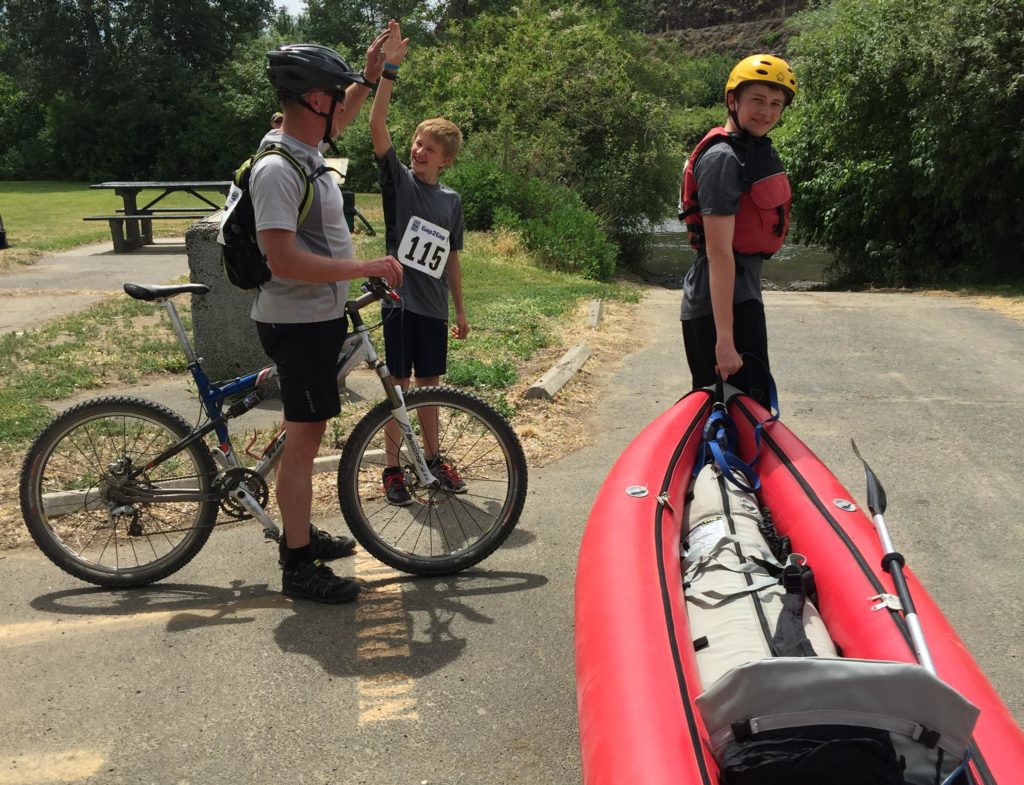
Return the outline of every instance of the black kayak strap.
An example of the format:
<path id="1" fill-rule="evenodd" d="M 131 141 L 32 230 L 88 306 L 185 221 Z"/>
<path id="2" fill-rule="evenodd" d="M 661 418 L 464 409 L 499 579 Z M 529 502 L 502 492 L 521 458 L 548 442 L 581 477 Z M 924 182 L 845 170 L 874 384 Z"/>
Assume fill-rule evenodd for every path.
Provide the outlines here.
<path id="1" fill-rule="evenodd" d="M 799 554 L 791 554 L 783 571 L 781 581 L 785 589 L 782 609 L 780 613 L 771 643 L 774 657 L 813 657 L 817 655 L 804 630 L 804 609 L 813 577 L 813 573 Z"/>

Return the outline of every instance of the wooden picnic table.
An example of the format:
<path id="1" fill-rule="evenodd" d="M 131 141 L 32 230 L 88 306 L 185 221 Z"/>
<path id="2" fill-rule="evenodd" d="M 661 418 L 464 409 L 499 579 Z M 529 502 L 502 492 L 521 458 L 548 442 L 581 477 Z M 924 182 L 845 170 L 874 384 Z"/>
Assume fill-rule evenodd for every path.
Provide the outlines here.
<path id="1" fill-rule="evenodd" d="M 127 251 L 153 242 L 152 220 L 176 220 L 194 218 L 217 211 L 224 206 L 211 200 L 199 191 L 218 191 L 226 196 L 231 186 L 231 181 L 111 181 L 92 185 L 89 188 L 111 190 L 122 199 L 123 205 L 114 215 L 86 216 L 84 220 L 105 220 L 109 222 L 115 253 Z M 202 206 L 176 207 L 156 206 L 164 199 L 174 193 L 186 193 L 200 202 Z M 153 191 L 157 195 L 139 207 L 140 195 L 143 191 Z"/>

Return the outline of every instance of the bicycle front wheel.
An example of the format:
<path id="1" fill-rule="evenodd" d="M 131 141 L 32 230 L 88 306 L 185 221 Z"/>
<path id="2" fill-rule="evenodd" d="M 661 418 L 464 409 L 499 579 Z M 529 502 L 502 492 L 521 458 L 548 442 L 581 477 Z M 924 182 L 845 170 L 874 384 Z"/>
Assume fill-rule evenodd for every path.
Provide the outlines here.
<path id="1" fill-rule="evenodd" d="M 337 477 L 341 509 L 352 534 L 369 553 L 395 569 L 419 575 L 444 575 L 464 570 L 486 558 L 503 543 L 517 524 L 525 501 L 527 482 L 526 461 L 520 442 L 505 417 L 477 396 L 453 388 L 431 387 L 411 390 L 404 396 L 410 422 L 422 448 L 422 419 L 436 416 L 438 456 L 464 484 L 455 489 L 449 484 L 422 485 L 414 469 L 415 461 L 407 443 L 389 441 L 387 425 L 393 418 L 388 402 L 376 405 L 354 428 L 344 448 Z M 383 486 L 383 470 L 397 456 L 412 501 L 402 506 L 389 505 Z"/>
<path id="2" fill-rule="evenodd" d="M 36 544 L 60 568 L 82 580 L 108 587 L 142 586 L 168 576 L 188 563 L 208 540 L 219 508 L 212 490 L 216 469 L 208 448 L 200 441 L 152 467 L 150 461 L 192 432 L 190 426 L 170 409 L 140 398 L 108 397 L 83 402 L 56 417 L 39 435 L 26 456 L 21 472 L 20 497 L 23 518 Z M 174 500 L 174 493 L 207 497 L 200 501 Z M 145 470 L 128 482 L 124 479 L 143 466 Z"/>

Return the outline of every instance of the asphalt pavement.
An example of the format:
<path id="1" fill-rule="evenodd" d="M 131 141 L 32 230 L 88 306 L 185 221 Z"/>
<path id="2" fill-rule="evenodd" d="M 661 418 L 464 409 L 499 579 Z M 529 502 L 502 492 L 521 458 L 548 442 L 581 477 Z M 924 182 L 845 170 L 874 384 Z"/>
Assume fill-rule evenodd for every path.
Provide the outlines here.
<path id="1" fill-rule="evenodd" d="M 83 246 L 43 258 L 32 265 L 0 269 L 0 334 L 36 328 L 52 320 L 84 309 L 121 291 L 123 282 L 166 283 L 189 274 L 184 238 L 158 238 L 156 242 L 128 253 L 114 254 L 110 241 Z"/>
<path id="2" fill-rule="evenodd" d="M 603 395 L 583 417 L 593 430 L 593 445 L 542 467 L 531 467 L 529 496 L 521 522 L 505 546 L 476 569 L 455 577 L 428 580 L 403 577 L 362 555 L 335 563 L 341 573 L 363 578 L 368 588 L 354 605 L 327 607 L 282 599 L 275 553 L 252 523 L 220 529 L 193 562 L 167 581 L 139 591 L 111 592 L 88 587 L 58 571 L 33 548 L 6 552 L 0 562 L 5 588 L 0 610 L 0 785 L 42 783 L 386 783 L 390 785 L 561 785 L 580 781 L 573 670 L 573 587 L 578 547 L 593 498 L 618 454 L 637 432 L 687 389 L 678 320 L 678 292 L 652 288 L 638 316 L 636 348 L 602 379 Z M 859 500 L 864 500 L 863 473 L 848 447 L 854 436 L 889 493 L 887 519 L 894 539 L 1019 719 L 1024 716 L 1024 590 L 1017 566 L 1024 542 L 1022 521 L 1024 326 L 955 298 L 900 294 L 815 293 L 767 293 L 771 349 L 784 421 L 820 455 Z M 606 576 L 613 583 L 631 580 L 625 572 Z M 340 531 L 336 519 L 321 524 Z"/>

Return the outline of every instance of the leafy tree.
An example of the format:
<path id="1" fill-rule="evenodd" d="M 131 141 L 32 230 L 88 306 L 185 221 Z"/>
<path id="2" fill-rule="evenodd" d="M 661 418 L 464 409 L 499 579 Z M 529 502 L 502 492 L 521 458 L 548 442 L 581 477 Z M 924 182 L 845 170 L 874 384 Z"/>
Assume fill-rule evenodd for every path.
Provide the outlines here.
<path id="1" fill-rule="evenodd" d="M 399 19 L 402 23 L 404 35 L 412 35 L 423 41 L 432 38 L 434 27 L 435 9 L 425 0 L 307 0 L 307 11 L 299 17 L 298 32 L 308 41 L 327 44 L 338 44 L 351 52 L 363 52 L 376 35 L 384 29 L 391 18 Z"/>
<path id="2" fill-rule="evenodd" d="M 832 4 L 798 17 L 801 34 L 794 42 L 801 93 L 797 109 L 784 130 L 783 146 L 797 195 L 794 212 L 801 238 L 825 244 L 837 254 L 836 272 L 853 281 L 900 284 L 1021 279 L 1017 258 L 1024 243 L 1024 203 L 1020 198 L 1024 172 L 1024 137 L 1019 130 L 1024 108 L 1024 5 L 1018 0 L 837 0 Z"/>
<path id="3" fill-rule="evenodd" d="M 217 104 L 217 83 L 236 46 L 257 35 L 273 14 L 272 0 L 45 0 L 4 5 L 2 70 L 20 86 L 25 115 L 15 127 L 0 124 L 0 149 L 6 149 L 0 172 L 9 176 L 80 178 L 165 176 L 210 176 L 210 151 L 220 143 L 218 132 L 199 139 L 192 129 L 194 123 L 208 128 L 210 116 L 230 120 Z"/>
<path id="4" fill-rule="evenodd" d="M 653 95 L 652 84 L 658 77 L 656 68 L 642 65 L 652 52 L 644 39 L 624 32 L 610 16 L 582 6 L 552 8 L 538 0 L 526 0 L 505 16 L 484 15 L 470 23 L 449 28 L 446 39 L 434 48 L 412 48 L 396 93 L 393 137 L 405 141 L 420 118 L 442 114 L 460 124 L 467 139 L 467 155 L 497 161 L 505 170 L 569 185 L 614 231 L 625 235 L 647 219 L 657 220 L 667 213 L 678 179 L 679 162 L 674 159 L 669 131 L 667 102 Z"/>

